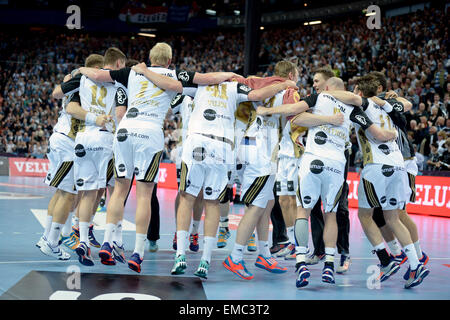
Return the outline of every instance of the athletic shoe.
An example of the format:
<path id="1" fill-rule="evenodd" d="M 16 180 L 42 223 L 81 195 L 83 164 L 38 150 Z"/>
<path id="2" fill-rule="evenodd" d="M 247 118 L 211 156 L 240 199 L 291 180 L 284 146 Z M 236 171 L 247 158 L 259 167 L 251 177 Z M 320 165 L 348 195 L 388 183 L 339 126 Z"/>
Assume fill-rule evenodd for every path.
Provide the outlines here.
<path id="1" fill-rule="evenodd" d="M 42 235 L 36 244 L 35 244 L 37 248 L 41 248 L 44 244 L 45 246 L 45 242 L 48 240 Z"/>
<path id="2" fill-rule="evenodd" d="M 200 262 L 198 269 L 195 271 L 194 275 L 202 278 L 207 279 L 208 272 L 210 265 L 208 261 L 202 259 Z"/>
<path id="3" fill-rule="evenodd" d="M 104 242 L 102 246 L 100 251 L 99 252 L 100 262 L 105 265 L 115 265 L 116 263 L 112 253 L 113 249 L 112 248 L 108 242 Z"/>
<path id="4" fill-rule="evenodd" d="M 67 237 L 65 237 L 61 236 L 61 243 L 63 244 L 68 248 L 72 250 L 75 250 L 79 243 L 79 238 L 75 236 L 74 232 L 72 231 L 70 235 Z"/>
<path id="5" fill-rule="evenodd" d="M 149 251 L 152 252 L 157 252 L 159 248 L 157 242 L 158 241 L 153 241 L 149 240 Z"/>
<path id="6" fill-rule="evenodd" d="M 223 248 L 225 247 L 230 236 L 231 235 L 229 229 L 224 227 L 220 227 L 219 230 L 218 240 L 217 245 L 218 248 Z"/>
<path id="7" fill-rule="evenodd" d="M 173 240 L 173 249 L 176 250 L 177 250 L 177 236 L 176 232 L 175 232 Z"/>
<path id="8" fill-rule="evenodd" d="M 287 246 L 286 246 L 275 254 L 276 257 L 283 257 L 293 253 L 294 252 L 295 254 L 295 245 L 291 243 L 288 243 Z"/>
<path id="9" fill-rule="evenodd" d="M 317 264 L 325 258 L 325 254 L 323 254 L 318 256 L 313 253 L 309 254 L 311 255 L 306 256 L 306 260 L 305 261 L 306 265 L 313 265 Z"/>
<path id="10" fill-rule="evenodd" d="M 102 247 L 101 246 L 101 245 L 96 239 L 94 235 L 93 230 L 94 225 L 92 225 L 89 227 L 89 231 L 88 236 L 90 246 L 98 248 Z"/>
<path id="11" fill-rule="evenodd" d="M 299 288 L 307 286 L 309 282 L 308 281 L 307 279 L 310 277 L 310 273 L 304 262 L 302 262 L 296 264 L 296 271 L 298 274 L 296 281 L 296 287 Z"/>
<path id="12" fill-rule="evenodd" d="M 429 258 L 422 250 L 422 256 L 419 260 L 420 263 L 424 266 L 428 263 L 429 259 Z M 406 272 L 403 277 L 404 280 L 408 280 L 410 276 L 410 270 L 411 272 L 410 266 L 409 266 Z"/>
<path id="13" fill-rule="evenodd" d="M 250 280 L 254 277 L 247 269 L 245 265 L 245 262 L 242 260 L 237 263 L 236 263 L 232 260 L 231 256 L 228 256 L 222 263 L 224 267 L 235 274 L 242 279 L 246 280 Z"/>
<path id="14" fill-rule="evenodd" d="M 380 276 L 380 282 L 382 282 L 386 280 L 400 269 L 400 265 L 392 259 L 391 260 L 391 261 L 386 267 L 380 266 L 380 273 L 379 278 Z"/>
<path id="15" fill-rule="evenodd" d="M 93 266 L 94 264 L 93 260 L 91 256 L 91 251 L 87 244 L 84 242 L 80 242 L 78 246 L 75 250 L 79 257 L 79 262 L 84 265 L 87 266 Z"/>
<path id="16" fill-rule="evenodd" d="M 129 260 L 128 261 L 128 267 L 132 270 L 139 273 L 141 272 L 141 265 L 143 261 L 142 257 L 141 259 L 138 253 L 133 253 Z"/>
<path id="17" fill-rule="evenodd" d="M 291 243 L 287 242 L 285 243 L 280 243 L 272 246 L 270 249 L 271 254 L 274 255 L 284 248 L 288 246 Z"/>
<path id="18" fill-rule="evenodd" d="M 196 234 L 190 234 L 190 243 L 189 247 L 191 251 L 196 252 L 199 250 L 199 245 L 198 241 L 199 237 L 198 233 Z"/>
<path id="19" fill-rule="evenodd" d="M 181 254 L 175 257 L 175 262 L 171 271 L 171 274 L 174 275 L 184 274 L 187 267 L 186 260 L 186 258 L 184 254 Z"/>
<path id="20" fill-rule="evenodd" d="M 402 249 L 401 254 L 395 256 L 391 254 L 391 259 L 394 259 L 395 263 L 396 262 L 400 265 L 401 265 L 406 262 L 408 258 L 407 257 L 407 256 L 403 250 Z"/>
<path id="21" fill-rule="evenodd" d="M 259 254 L 255 263 L 255 266 L 259 268 L 264 269 L 272 273 L 284 273 L 288 270 L 286 269 L 288 268 L 279 266 L 279 264 L 272 256 L 268 257 L 265 257 Z"/>
<path id="22" fill-rule="evenodd" d="M 70 254 L 66 252 L 58 245 L 56 247 L 52 247 L 48 241 L 44 238 L 43 242 L 41 244 L 40 251 L 44 254 L 48 256 L 53 257 L 59 260 L 67 260 L 71 258 Z"/>
<path id="23" fill-rule="evenodd" d="M 247 244 L 247 250 L 251 252 L 253 252 L 257 251 L 256 241 L 255 237 L 255 233 L 254 235 L 253 233 L 249 240 Z"/>
<path id="24" fill-rule="evenodd" d="M 73 232 L 76 237 L 78 238 L 80 237 L 79 228 L 80 227 L 73 226 L 72 229 Z"/>
<path id="25" fill-rule="evenodd" d="M 284 259 L 287 260 L 296 260 L 296 256 L 295 247 L 294 245 L 294 249 L 288 254 L 284 256 Z"/>
<path id="26" fill-rule="evenodd" d="M 119 246 L 116 241 L 113 241 L 112 254 L 113 257 L 115 261 L 117 261 L 121 263 L 125 263 L 126 261 L 124 252 L 125 252 L 123 243 L 122 246 Z"/>
<path id="27" fill-rule="evenodd" d="M 103 205 L 104 206 L 100 205 L 99 205 L 96 211 L 97 212 L 106 212 L 106 207 Z"/>
<path id="28" fill-rule="evenodd" d="M 334 272 L 334 268 L 332 264 L 325 263 L 322 273 L 322 282 L 335 284 Z"/>
<path id="29" fill-rule="evenodd" d="M 407 289 L 420 285 L 425 277 L 429 274 L 429 270 L 424 267 L 423 264 L 419 264 L 417 268 L 409 273 L 409 277 L 406 283 L 405 284 L 405 289 Z"/>
<path id="30" fill-rule="evenodd" d="M 335 273 L 342 274 L 348 271 L 350 266 L 351 262 L 350 256 L 346 255 L 341 255 L 340 264 L 337 268 Z"/>

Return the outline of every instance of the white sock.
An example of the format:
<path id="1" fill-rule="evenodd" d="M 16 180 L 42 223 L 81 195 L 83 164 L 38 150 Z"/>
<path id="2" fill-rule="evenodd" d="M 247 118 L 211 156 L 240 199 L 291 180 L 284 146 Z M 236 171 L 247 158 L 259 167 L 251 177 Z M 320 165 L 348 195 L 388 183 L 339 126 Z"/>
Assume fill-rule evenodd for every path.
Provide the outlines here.
<path id="1" fill-rule="evenodd" d="M 401 253 L 401 249 L 399 243 L 395 238 L 393 241 L 387 242 L 388 245 L 391 252 L 394 256 L 400 255 Z"/>
<path id="2" fill-rule="evenodd" d="M 91 225 L 93 225 L 94 221 L 93 223 L 94 219 L 95 213 L 91 215 L 90 224 Z"/>
<path id="3" fill-rule="evenodd" d="M 303 262 L 303 264 L 306 260 L 307 247 L 305 246 L 296 246 L 296 262 L 298 263 Z"/>
<path id="4" fill-rule="evenodd" d="M 53 216 L 46 215 L 48 216 L 46 216 L 46 220 L 43 236 L 46 238 L 48 238 L 52 223 L 53 219 Z"/>
<path id="5" fill-rule="evenodd" d="M 294 226 L 291 226 L 286 228 L 288 237 L 289 238 L 289 242 L 295 245 L 295 237 L 294 230 L 295 230 Z"/>
<path id="6" fill-rule="evenodd" d="M 269 258 L 267 257 L 271 257 L 271 255 L 269 247 L 268 241 L 258 241 L 258 245 L 259 253 L 260 254 L 264 257 Z"/>
<path id="7" fill-rule="evenodd" d="M 89 247 L 89 240 L 88 236 L 89 230 L 89 222 L 81 222 L 80 220 L 79 224 L 80 240 L 80 242 L 85 242 Z"/>
<path id="8" fill-rule="evenodd" d="M 374 247 L 375 251 L 377 251 L 382 250 L 386 248 L 384 243 L 383 242 L 375 246 Z"/>
<path id="9" fill-rule="evenodd" d="M 325 247 L 325 261 L 330 263 L 334 263 L 334 260 L 335 248 Z"/>
<path id="10" fill-rule="evenodd" d="M 418 241 L 414 243 L 414 245 L 418 258 L 421 259 L 423 255 L 422 252 L 420 244 L 420 242 Z"/>
<path id="11" fill-rule="evenodd" d="M 47 238 L 49 243 L 52 247 L 56 247 L 58 245 L 59 237 L 61 233 L 62 227 L 63 229 L 63 224 L 58 224 L 60 223 L 53 222 L 51 225 L 50 231 Z"/>
<path id="12" fill-rule="evenodd" d="M 411 268 L 411 270 L 416 270 L 420 262 L 419 261 L 414 244 L 411 244 L 404 247 L 403 246 L 403 250 L 406 254 L 408 258 L 409 263 Z"/>
<path id="13" fill-rule="evenodd" d="M 72 220 L 73 212 L 71 212 L 68 217 L 66 221 L 62 230 L 61 235 L 64 237 L 68 237 L 72 231 Z"/>
<path id="14" fill-rule="evenodd" d="M 198 228 L 200 224 L 200 221 L 193 220 L 191 234 L 196 235 L 194 234 L 198 234 Z"/>
<path id="15" fill-rule="evenodd" d="M 189 232 L 184 230 L 179 230 L 181 231 L 177 231 L 177 249 L 176 256 L 178 256 L 182 254 L 184 255 L 188 246 L 189 242 L 188 236 L 189 238 Z"/>
<path id="16" fill-rule="evenodd" d="M 228 216 L 224 217 L 221 216 L 220 219 L 219 223 L 219 227 L 224 228 L 228 227 L 228 223 L 229 221 Z"/>
<path id="17" fill-rule="evenodd" d="M 147 239 L 147 235 L 145 234 L 136 233 L 135 248 L 133 253 L 138 253 L 141 259 L 143 259 L 145 250 L 145 244 Z"/>
<path id="18" fill-rule="evenodd" d="M 231 257 L 234 262 L 238 262 L 242 260 L 243 260 L 243 254 L 245 246 L 235 243 L 235 244 L 232 251 L 231 256 Z"/>
<path id="19" fill-rule="evenodd" d="M 112 240 L 116 242 L 118 246 L 122 246 L 123 241 L 122 232 L 123 220 L 121 220 L 115 225 L 115 229 L 113 235 Z"/>
<path id="20" fill-rule="evenodd" d="M 73 219 L 73 225 L 74 227 L 79 228 L 79 216 L 78 218 L 75 214 L 74 216 Z"/>
<path id="21" fill-rule="evenodd" d="M 203 252 L 202 259 L 208 261 L 208 263 L 210 263 L 212 254 L 212 251 L 215 246 L 217 241 L 216 238 L 217 237 L 211 237 L 205 236 L 204 239 L 203 244 L 204 242 L 204 247 Z"/>
<path id="22" fill-rule="evenodd" d="M 103 243 L 109 243 L 112 247 L 112 241 L 114 236 L 116 225 L 112 223 L 107 223 L 105 229 L 104 239 Z"/>

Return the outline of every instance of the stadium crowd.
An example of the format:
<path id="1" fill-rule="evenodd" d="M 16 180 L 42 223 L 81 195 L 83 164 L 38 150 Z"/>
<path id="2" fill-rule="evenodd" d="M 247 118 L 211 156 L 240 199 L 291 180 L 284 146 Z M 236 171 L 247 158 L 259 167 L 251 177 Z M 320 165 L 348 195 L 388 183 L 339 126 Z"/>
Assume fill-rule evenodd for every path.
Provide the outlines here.
<path id="1" fill-rule="evenodd" d="M 445 164 L 450 164 L 450 109 L 449 56 L 448 16 L 446 12 L 433 8 L 405 15 L 382 19 L 381 30 L 367 30 L 365 17 L 333 21 L 314 26 L 304 26 L 267 28 L 261 32 L 258 76 L 272 76 L 274 62 L 285 59 L 298 63 L 300 71 L 299 89 L 302 97 L 312 93 L 312 76 L 316 68 L 328 66 L 345 81 L 348 90 L 352 90 L 355 77 L 375 70 L 384 72 L 388 79 L 387 87 L 413 103 L 413 108 L 407 115 L 409 137 L 417 149 L 419 170 L 450 170 Z M 113 46 L 120 48 L 129 58 L 147 62 L 149 50 L 156 40 L 142 37 L 99 35 L 72 33 L 30 31 L 25 35 L 18 33 L 11 38 L 11 33 L 0 32 L 0 153 L 27 157 L 44 158 L 47 150 L 48 140 L 58 116 L 59 108 L 58 102 L 51 98 L 52 89 L 72 70 L 83 65 L 83 60 L 91 53 L 103 53 L 106 48 Z M 211 31 L 201 34 L 166 35 L 162 38 L 172 46 L 174 59 L 172 67 L 202 72 L 219 71 L 231 71 L 242 73 L 244 62 L 244 34 L 235 31 Z M 178 138 L 176 130 L 179 126 L 179 118 L 170 114 L 165 121 L 166 144 L 163 161 L 171 161 L 171 154 Z M 356 137 L 353 133 L 351 139 L 353 145 L 350 166 L 358 167 L 361 161 Z"/>

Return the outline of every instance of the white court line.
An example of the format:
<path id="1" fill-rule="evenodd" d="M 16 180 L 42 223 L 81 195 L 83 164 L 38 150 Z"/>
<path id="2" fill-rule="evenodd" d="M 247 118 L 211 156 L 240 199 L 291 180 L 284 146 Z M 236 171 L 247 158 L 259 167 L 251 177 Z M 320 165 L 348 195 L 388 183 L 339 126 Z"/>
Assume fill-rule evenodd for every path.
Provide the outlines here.
<path id="1" fill-rule="evenodd" d="M 50 260 L 28 261 L 4 261 L 0 262 L 0 265 L 5 264 L 14 264 L 35 263 L 47 263 L 51 262 L 55 263 L 62 263 L 73 262 L 79 265 L 78 260 L 74 259 L 70 259 L 62 261 L 58 260 Z M 148 260 L 144 259 L 144 261 L 149 262 L 158 262 L 156 261 L 163 262 L 172 262 L 175 260 L 173 259 L 154 259 Z M 374 260 L 377 258 L 351 258 L 354 260 Z M 187 261 L 199 261 L 202 259 L 200 258 L 195 258 L 187 257 Z M 430 258 L 430 262 L 432 260 L 450 260 L 450 258 Z M 213 257 L 212 261 L 223 261 L 223 258 L 218 258 L 214 259 Z M 115 264 L 119 266 L 122 264 L 120 263 Z M 100 261 L 98 260 L 93 260 L 96 261 Z"/>

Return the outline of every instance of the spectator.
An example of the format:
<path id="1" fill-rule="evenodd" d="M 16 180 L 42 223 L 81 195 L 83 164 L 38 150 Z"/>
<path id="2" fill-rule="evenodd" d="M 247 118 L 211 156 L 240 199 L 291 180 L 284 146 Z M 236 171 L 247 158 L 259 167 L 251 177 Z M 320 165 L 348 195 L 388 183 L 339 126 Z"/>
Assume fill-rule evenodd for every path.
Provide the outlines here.
<path id="1" fill-rule="evenodd" d="M 442 130 L 438 132 L 437 137 L 438 151 L 440 155 L 442 155 L 446 148 L 444 144 L 446 143 L 447 138 L 447 134 L 443 131 Z"/>
<path id="2" fill-rule="evenodd" d="M 427 169 L 428 171 L 432 171 L 439 170 L 440 166 L 439 161 L 440 156 L 438 152 L 438 144 L 435 142 L 431 144 L 431 152 L 429 156 L 429 158 L 426 163 L 427 163 Z"/>
<path id="3" fill-rule="evenodd" d="M 446 150 L 445 148 L 445 150 L 440 158 L 440 166 L 441 170 L 449 171 L 450 169 L 450 138 L 448 138 L 445 143 Z"/>
<path id="4" fill-rule="evenodd" d="M 418 150 L 417 144 L 414 144 L 413 146 L 415 153 L 416 160 L 419 172 L 422 172 L 424 169 L 424 163 L 425 159 L 424 157 Z"/>

